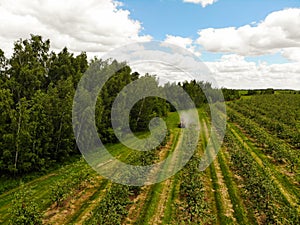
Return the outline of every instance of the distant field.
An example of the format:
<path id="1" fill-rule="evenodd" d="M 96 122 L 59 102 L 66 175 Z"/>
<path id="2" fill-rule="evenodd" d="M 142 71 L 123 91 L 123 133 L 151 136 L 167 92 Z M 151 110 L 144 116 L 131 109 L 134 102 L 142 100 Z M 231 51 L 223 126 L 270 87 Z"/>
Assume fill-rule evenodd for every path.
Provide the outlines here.
<path id="1" fill-rule="evenodd" d="M 201 125 L 201 135 L 197 151 L 187 165 L 177 174 L 165 181 L 153 185 L 141 187 L 129 187 L 113 183 L 101 177 L 89 167 L 83 159 L 77 161 L 64 166 L 48 174 L 26 183 L 22 186 L 7 191 L 0 195 L 0 224 L 9 224 L 11 203 L 15 195 L 28 191 L 32 194 L 31 202 L 35 202 L 39 206 L 36 210 L 43 213 L 43 224 L 221 224 L 300 224 L 300 94 L 278 94 L 274 95 L 257 95 L 233 101 L 227 103 L 227 129 L 222 148 L 214 162 L 203 173 L 198 170 L 199 161 L 209 139 L 210 117 L 204 108 L 199 109 L 199 117 Z M 123 160 L 131 163 L 150 164 L 163 159 L 176 148 L 177 144 L 182 140 L 181 136 L 182 129 L 178 128 L 179 119 L 177 113 L 170 113 L 166 120 L 170 133 L 164 145 L 149 153 L 145 157 L 142 153 L 134 154 L 121 144 L 108 145 L 109 150 Z M 170 163 L 167 167 L 175 166 Z"/>

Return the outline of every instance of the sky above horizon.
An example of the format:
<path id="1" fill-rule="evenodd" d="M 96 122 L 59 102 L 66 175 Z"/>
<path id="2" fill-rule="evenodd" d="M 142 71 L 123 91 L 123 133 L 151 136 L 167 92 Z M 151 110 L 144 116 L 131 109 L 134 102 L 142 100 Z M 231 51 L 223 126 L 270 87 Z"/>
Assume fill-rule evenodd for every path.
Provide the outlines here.
<path id="1" fill-rule="evenodd" d="M 65 46 L 74 53 L 85 51 L 91 57 L 96 55 L 100 56 L 119 46 L 136 41 L 143 41 L 156 40 L 177 45 L 190 51 L 200 58 L 210 70 L 220 86 L 231 88 L 261 88 L 300 89 L 300 0 L 254 0 L 250 1 L 224 0 L 123 0 L 116 1 L 112 0 L 34 0 L 30 1 L 18 0 L 0 0 L 0 48 L 9 56 L 12 52 L 14 42 L 20 38 L 29 38 L 31 34 L 37 34 L 51 40 L 51 45 L 54 51 L 59 51 Z"/>

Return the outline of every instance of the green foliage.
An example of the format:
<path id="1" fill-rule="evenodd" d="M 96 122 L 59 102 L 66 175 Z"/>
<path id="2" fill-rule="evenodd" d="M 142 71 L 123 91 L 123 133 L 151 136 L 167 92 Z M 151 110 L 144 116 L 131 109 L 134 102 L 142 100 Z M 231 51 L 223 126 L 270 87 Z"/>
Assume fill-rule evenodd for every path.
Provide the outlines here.
<path id="1" fill-rule="evenodd" d="M 193 156 L 192 158 L 184 168 L 180 177 L 181 182 L 180 187 L 180 196 L 181 204 L 177 208 L 177 219 L 180 219 L 182 221 L 188 221 L 193 224 L 199 223 L 203 223 L 207 221 L 212 219 L 209 213 L 209 208 L 204 198 L 205 198 L 204 187 L 201 175 L 201 173 L 198 168 L 200 161 L 197 157 Z"/>
<path id="2" fill-rule="evenodd" d="M 248 90 L 246 95 L 250 96 L 251 95 L 265 95 L 274 94 L 275 92 L 275 90 L 271 88 L 266 88 L 268 89 L 260 89 L 252 90 Z"/>
<path id="3" fill-rule="evenodd" d="M 51 193 L 50 197 L 53 204 L 54 202 L 58 208 L 58 206 L 63 206 L 65 201 L 66 200 L 76 192 L 81 190 L 87 186 L 87 184 L 93 182 L 90 178 L 89 167 L 87 164 L 83 164 L 83 159 L 82 159 L 72 166 L 76 167 L 80 167 L 80 171 L 74 170 L 73 170 L 69 173 L 65 175 L 63 179 L 61 179 L 53 184 L 50 189 L 51 189 Z"/>
<path id="4" fill-rule="evenodd" d="M 86 54 L 82 53 L 76 56 L 69 52 L 67 48 L 63 48 L 58 54 L 50 51 L 50 40 L 43 40 L 42 36 L 32 35 L 30 39 L 16 41 L 13 54 L 10 58 L 6 59 L 2 50 L 0 52 L 0 115 L 0 172 L 9 175 L 20 175 L 34 171 L 45 171 L 55 162 L 61 162 L 73 155 L 79 153 L 75 143 L 72 124 L 72 113 L 73 99 L 77 85 L 82 76 L 86 72 L 94 78 L 95 84 L 108 74 L 112 75 L 107 81 L 98 96 L 95 115 L 98 133 L 103 143 L 114 143 L 118 141 L 112 128 L 111 121 L 111 107 L 119 92 L 130 83 L 137 80 L 144 81 L 137 72 L 132 72 L 130 67 L 126 63 L 113 60 L 101 60 L 95 59 L 88 63 Z M 163 99 L 159 98 L 155 97 L 148 97 L 137 102 L 130 112 L 130 128 L 134 131 L 148 131 L 149 122 L 155 117 L 165 117 L 171 106 Z M 197 107 L 207 101 L 202 89 L 209 90 L 212 94 L 214 91 L 209 83 L 194 81 L 179 84 L 189 94 Z M 146 74 L 145 78 L 152 79 L 154 89 L 161 90 L 155 77 Z M 90 107 L 86 107 L 83 116 L 93 116 Z M 91 99 L 85 99 L 85 104 L 89 105 Z M 84 97 L 89 96 L 84 94 L 85 90 L 81 90 Z M 149 82 L 144 82 L 147 89 Z M 78 121 L 77 125 L 82 118 L 76 118 Z M 217 101 L 218 96 L 212 98 Z"/>
<path id="5" fill-rule="evenodd" d="M 234 99 L 239 99 L 240 97 L 240 91 L 238 90 L 229 89 L 225 88 L 222 88 L 222 92 L 224 96 L 224 100 L 227 101 L 236 100 Z"/>
<path id="6" fill-rule="evenodd" d="M 203 106 L 204 103 L 207 103 L 207 100 L 205 95 L 204 90 L 212 89 L 210 83 L 205 83 L 202 81 L 191 80 L 190 82 L 186 81 L 181 84 L 182 83 L 177 84 L 180 86 L 187 92 L 195 104 L 196 107 L 200 107 Z"/>
<path id="7" fill-rule="evenodd" d="M 300 126 L 298 120 L 300 116 L 300 112 L 299 107 L 300 103 L 300 99 L 299 95 L 291 94 L 279 94 L 275 95 L 254 96 L 250 98 L 237 101 L 230 103 L 229 106 L 241 113 L 246 117 L 252 120 L 261 126 L 265 128 L 272 134 L 286 141 L 295 147 L 300 149 Z"/>
<path id="8" fill-rule="evenodd" d="M 274 182 L 268 170 L 256 163 L 252 155 L 245 149 L 244 144 L 235 139 L 232 133 L 228 131 L 224 139 L 224 143 L 230 154 L 230 168 L 240 179 L 235 180 L 241 188 L 241 193 L 245 203 L 254 216 L 263 224 L 295 224 L 299 223 L 299 216 L 297 210 L 294 208 L 290 207 L 285 198 Z"/>
<path id="9" fill-rule="evenodd" d="M 176 211 L 176 217 L 175 225 L 179 221 L 184 221 L 189 224 L 209 224 L 213 221 L 213 217 L 210 213 L 210 208 L 207 203 L 205 199 L 205 190 L 203 180 L 203 173 L 199 169 L 200 160 L 196 151 L 194 154 L 185 166 L 180 173 L 180 179 L 179 196 L 180 204 L 174 203 Z M 196 137 L 195 132 L 192 131 L 187 138 L 192 139 Z M 183 142 L 188 142 L 188 139 L 183 139 Z M 206 140 L 203 140 L 203 144 L 205 145 Z"/>
<path id="10" fill-rule="evenodd" d="M 72 131 L 71 117 L 72 101 L 76 86 L 82 74 L 86 69 L 88 65 L 85 52 L 75 57 L 64 48 L 62 52 L 57 55 L 50 51 L 50 40 L 43 40 L 41 36 L 31 35 L 31 39 L 25 40 L 21 39 L 15 42 L 14 52 L 10 59 L 5 59 L 3 51 L 0 51 L 0 102 L 1 106 L 0 133 L 0 169 L 1 173 L 19 175 L 33 171 L 41 171 L 46 170 L 54 161 L 61 161 L 73 154 L 77 152 Z"/>
<path id="11" fill-rule="evenodd" d="M 17 224 L 29 225 L 33 224 L 35 225 L 42 224 L 42 215 L 39 210 L 38 205 L 34 200 L 31 190 L 23 186 L 21 186 L 19 191 L 14 195 L 14 198 L 11 205 L 10 212 L 10 224 L 14 225 Z"/>
<path id="12" fill-rule="evenodd" d="M 299 151 L 292 148 L 283 141 L 277 139 L 272 135 L 271 135 L 263 128 L 263 124 L 258 124 L 252 120 L 246 117 L 240 113 L 235 111 L 231 109 L 228 109 L 228 116 L 231 121 L 238 122 L 240 126 L 242 126 L 248 134 L 255 138 L 260 147 L 263 147 L 264 152 L 268 155 L 272 156 L 278 163 L 285 164 L 289 167 L 291 171 L 296 172 L 297 175 L 299 170 L 300 165 L 299 156 Z"/>
<path id="13" fill-rule="evenodd" d="M 93 211 L 91 217 L 87 220 L 86 220 L 84 224 L 99 224 L 118 225 L 122 224 L 123 219 L 126 217 L 128 212 L 126 207 L 130 204 L 129 195 L 129 187 L 127 186 L 122 185 L 118 184 L 113 184 L 111 188 L 108 191 L 105 196 Z"/>

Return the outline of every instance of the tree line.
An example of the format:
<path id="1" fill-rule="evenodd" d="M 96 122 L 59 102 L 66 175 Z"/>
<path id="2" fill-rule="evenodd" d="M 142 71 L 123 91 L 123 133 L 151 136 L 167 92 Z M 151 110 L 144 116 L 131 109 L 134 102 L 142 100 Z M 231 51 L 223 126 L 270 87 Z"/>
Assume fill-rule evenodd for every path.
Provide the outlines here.
<path id="1" fill-rule="evenodd" d="M 30 39 L 16 41 L 14 45 L 14 52 L 10 58 L 6 58 L 3 51 L 0 49 L 0 102 L 1 106 L 0 111 L 1 116 L 0 129 L 0 167 L 1 173 L 16 174 L 23 174 L 32 171 L 38 171 L 47 169 L 54 162 L 63 160 L 73 154 L 77 152 L 72 132 L 71 119 L 72 101 L 76 86 L 82 75 L 88 66 L 87 58 L 85 53 L 75 56 L 65 48 L 57 54 L 50 50 L 50 40 L 43 40 L 41 36 L 32 35 Z"/>
<path id="2" fill-rule="evenodd" d="M 65 47 L 58 54 L 50 50 L 50 40 L 44 40 L 40 35 L 33 35 L 28 39 L 15 41 L 13 53 L 10 58 L 6 58 L 4 53 L 0 48 L 0 174 L 10 174 L 19 175 L 34 171 L 46 171 L 53 163 L 63 161 L 69 157 L 79 153 L 76 145 L 72 127 L 72 108 L 75 91 L 80 80 L 91 64 L 97 64 L 99 70 L 111 70 L 115 72 L 115 68 L 120 68 L 105 84 L 98 96 L 95 115 L 97 128 L 99 136 L 104 143 L 113 143 L 118 141 L 114 134 L 111 123 L 111 106 L 119 92 L 128 84 L 141 78 L 140 74 L 132 71 L 126 63 L 113 60 L 107 60 L 95 59 L 88 61 L 86 53 L 82 52 L 76 56 Z M 149 122 L 155 116 L 161 117 L 166 116 L 168 111 L 173 111 L 174 107 L 165 100 L 157 97 L 148 97 L 137 102 L 130 112 L 130 128 L 134 131 L 147 131 Z M 214 91 L 210 83 L 194 81 L 166 85 L 179 85 L 189 94 L 197 107 L 199 107 L 207 102 L 207 97 L 202 90 Z M 153 78 L 158 86 L 158 82 L 154 76 L 146 75 Z M 217 94 L 213 101 L 219 100 Z"/>

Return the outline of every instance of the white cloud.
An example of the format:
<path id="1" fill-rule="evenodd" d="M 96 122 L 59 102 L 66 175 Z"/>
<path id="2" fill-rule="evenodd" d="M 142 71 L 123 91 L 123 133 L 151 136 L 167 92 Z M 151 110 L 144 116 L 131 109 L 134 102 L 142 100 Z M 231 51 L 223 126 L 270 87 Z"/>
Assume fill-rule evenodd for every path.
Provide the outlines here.
<path id="1" fill-rule="evenodd" d="M 200 4 L 201 4 L 201 5 L 203 8 L 207 6 L 208 5 L 210 5 L 218 1 L 216 0 L 183 0 L 183 2 L 189 3 Z"/>
<path id="2" fill-rule="evenodd" d="M 210 69 L 220 86 L 224 86 L 230 88 L 242 88 L 246 89 L 253 88 L 255 89 L 260 88 L 283 88 L 298 89 L 299 91 L 300 83 L 299 75 L 300 73 L 300 62 L 295 62 L 280 64 L 269 64 L 265 62 L 258 63 L 246 61 L 244 56 L 242 56 L 235 54 L 229 55 L 223 55 L 218 62 L 207 62 L 205 63 Z"/>
<path id="3" fill-rule="evenodd" d="M 294 47 L 296 48 L 287 48 L 282 50 L 282 56 L 283 56 L 291 61 L 293 61 L 300 62 L 300 48 Z"/>
<path id="4" fill-rule="evenodd" d="M 193 40 L 190 38 L 186 38 L 178 36 L 168 35 L 166 35 L 166 37 L 164 41 L 164 43 L 178 46 L 182 48 L 186 49 L 194 54 L 199 57 L 201 54 L 199 50 L 198 52 L 196 48 L 197 46 L 193 44 Z"/>
<path id="5" fill-rule="evenodd" d="M 300 83 L 300 8 L 291 8 L 271 13 L 262 21 L 258 23 L 253 23 L 240 27 L 229 27 L 216 29 L 212 28 L 204 29 L 199 31 L 199 38 L 195 41 L 207 51 L 214 52 L 229 53 L 229 55 L 223 55 L 218 62 L 205 62 L 209 67 L 220 85 L 231 88 L 266 88 L 270 87 L 277 88 L 284 88 L 299 89 Z M 257 63 L 247 61 L 244 56 L 255 56 L 272 54 L 281 53 L 281 55 L 292 62 L 287 63 L 277 64 L 272 64 L 264 62 Z"/>
<path id="6" fill-rule="evenodd" d="M 0 4 L 0 38 L 0 48 L 11 54 L 12 48 L 12 43 L 19 38 L 29 38 L 29 34 L 39 34 L 51 40 L 52 47 L 56 49 L 60 49 L 66 46 L 71 50 L 75 52 L 79 52 L 84 51 L 96 53 L 103 53 L 114 47 L 134 41 L 150 40 L 151 36 L 141 36 L 139 32 L 143 29 L 140 22 L 130 18 L 130 11 L 120 8 L 121 3 L 111 0 L 67 0 L 63 1 L 59 0 L 45 0 L 41 1 L 37 0 L 28 1 L 18 0 L 11 1 L 7 0 L 2 0 Z"/>
<path id="7" fill-rule="evenodd" d="M 300 8 L 290 8 L 274 12 L 270 14 L 262 21 L 256 25 L 246 25 L 238 28 L 234 27 L 221 28 L 217 29 L 211 28 L 201 30 L 198 32 L 199 36 L 197 43 L 203 46 L 208 51 L 214 52 L 235 53 L 245 56 L 250 56 L 272 54 L 279 52 L 285 52 L 283 55 L 292 59 L 298 59 L 299 57 L 295 55 L 295 50 L 298 51 L 300 44 Z M 291 48 L 294 50 L 289 50 Z"/>
<path id="8" fill-rule="evenodd" d="M 190 38 L 185 38 L 178 36 L 166 35 L 165 43 L 166 42 L 172 44 L 177 45 L 183 48 L 186 48 L 191 46 L 193 42 L 194 41 Z"/>
<path id="9" fill-rule="evenodd" d="M 173 44 L 188 50 L 200 57 L 200 47 L 208 51 L 215 52 L 232 53 L 228 55 L 223 55 L 219 61 L 206 63 L 215 76 L 219 86 L 223 86 L 235 88 L 264 88 L 271 87 L 300 89 L 300 8 L 294 8 L 274 12 L 268 15 L 263 21 L 239 27 L 230 27 L 217 29 L 211 28 L 199 30 L 199 38 L 195 41 L 190 38 L 170 35 L 166 35 L 164 44 Z M 30 1 L 18 0 L 11 1 L 7 0 L 0 0 L 0 46 L 6 53 L 11 54 L 13 46 L 13 42 L 20 38 L 29 38 L 29 34 L 39 34 L 51 40 L 51 44 L 54 49 L 60 49 L 66 46 L 71 50 L 75 52 L 87 51 L 91 54 L 101 55 L 118 46 L 137 41 L 151 40 L 151 36 L 144 36 L 140 34 L 143 28 L 139 21 L 131 19 L 129 11 L 122 9 L 121 3 L 111 0 L 42 0 L 34 0 Z M 176 80 L 188 79 L 187 75 L 174 67 L 158 63 L 170 60 L 175 65 L 184 70 L 195 67 L 196 63 L 186 54 L 162 54 L 156 51 L 146 51 L 142 48 L 131 56 L 138 58 L 145 54 L 150 58 L 158 59 L 157 63 L 142 63 L 135 66 L 144 72 L 161 73 L 166 76 L 172 77 Z M 291 61 L 291 63 L 275 64 L 248 62 L 244 56 L 253 56 L 273 54 L 278 52 Z M 183 1 L 202 4 L 203 7 L 216 1 L 185 0 Z"/>
<path id="10" fill-rule="evenodd" d="M 117 49 L 108 53 L 104 58 L 114 58 L 120 61 L 125 61 L 129 63 L 133 71 L 137 71 L 142 75 L 146 73 L 153 75 L 157 75 L 161 84 L 168 82 L 175 82 L 195 79 L 208 81 L 217 86 L 217 84 L 211 75 L 206 65 L 196 56 L 189 51 L 183 48 L 177 48 L 176 46 L 154 41 L 150 43 L 137 43 Z"/>

